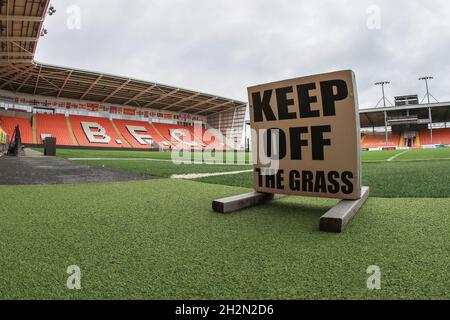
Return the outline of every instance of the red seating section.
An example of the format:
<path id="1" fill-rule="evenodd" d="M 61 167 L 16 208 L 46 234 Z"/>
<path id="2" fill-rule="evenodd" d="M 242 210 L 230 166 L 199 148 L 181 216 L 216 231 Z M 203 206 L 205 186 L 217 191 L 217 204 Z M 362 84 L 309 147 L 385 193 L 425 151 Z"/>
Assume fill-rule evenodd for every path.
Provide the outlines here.
<path id="1" fill-rule="evenodd" d="M 208 130 L 202 129 L 203 135 L 203 141 L 206 145 L 206 149 L 215 149 L 219 151 L 221 151 L 227 149 L 226 142 L 225 142 L 223 137 L 219 135 L 214 135 L 210 132 Z"/>
<path id="2" fill-rule="evenodd" d="M 168 141 L 174 146 L 182 148 L 184 146 L 178 141 L 170 134 L 170 130 L 178 129 L 187 136 L 185 137 L 180 137 L 180 140 L 185 142 L 189 144 L 196 143 L 199 145 L 195 148 L 202 148 L 202 143 L 199 138 L 195 137 L 193 133 L 194 129 L 193 127 L 191 128 L 173 124 L 153 123 L 155 127 L 161 134 L 164 139 Z"/>
<path id="3" fill-rule="evenodd" d="M 203 148 L 208 149 L 225 150 L 224 142 L 222 137 L 216 137 L 202 128 L 195 128 L 192 126 L 183 126 L 175 124 L 151 123 L 143 121 L 123 120 L 115 119 L 112 121 L 106 118 L 71 115 L 69 119 L 74 135 L 79 145 L 89 147 L 91 146 L 98 147 L 127 148 L 148 149 L 152 146 L 141 144 L 128 130 L 127 126 L 137 126 L 146 128 L 146 132 L 136 132 L 141 135 L 150 135 L 157 144 L 164 149 L 182 145 L 181 143 L 170 134 L 170 130 L 177 129 L 187 136 L 180 135 L 179 139 L 189 144 L 196 143 L 195 149 Z M 47 134 L 56 137 L 58 145 L 63 145 L 67 146 L 76 145 L 71 132 L 65 115 L 60 115 L 38 114 L 36 117 L 36 123 L 37 143 L 42 144 L 42 136 Z M 33 133 L 31 115 L 29 119 L 4 116 L 0 117 L 0 123 L 7 134 L 11 136 L 16 126 L 19 125 L 21 131 L 23 144 L 33 144 Z M 100 125 L 111 139 L 108 143 L 90 142 L 82 126 L 82 122 L 94 123 Z M 94 127 L 90 130 L 94 133 L 99 132 Z M 122 143 L 117 143 L 119 139 Z M 103 138 L 101 135 L 96 137 Z M 120 133 L 116 131 L 115 126 Z"/>
<path id="4" fill-rule="evenodd" d="M 150 135 L 155 142 L 160 145 L 165 141 L 154 129 L 148 122 L 139 121 L 125 120 L 120 120 L 114 119 L 113 121 L 121 133 L 127 141 L 131 144 L 133 148 L 146 149 L 151 148 L 151 146 L 145 145 L 140 144 L 132 135 L 127 128 L 127 126 L 139 126 L 144 127 L 147 131 L 147 133 L 143 132 L 140 134 L 146 135 L 144 134 Z"/>
<path id="5" fill-rule="evenodd" d="M 191 133 L 193 141 L 198 144 L 204 147 L 206 147 L 206 145 L 203 140 L 204 129 L 200 126 L 195 127 L 193 126 L 184 126 L 186 127 L 180 126 L 183 129 L 187 129 Z"/>
<path id="6" fill-rule="evenodd" d="M 217 137 L 203 128 L 194 128 L 194 126 L 184 126 L 173 124 L 154 123 L 152 124 L 142 121 L 122 120 L 116 119 L 112 120 L 122 136 L 117 133 L 111 120 L 104 118 L 73 115 L 69 117 L 73 132 L 80 146 L 86 146 L 124 148 L 150 149 L 150 146 L 139 143 L 128 130 L 126 126 L 140 126 L 145 128 L 147 132 L 139 132 L 139 134 L 146 135 L 150 135 L 154 141 L 164 149 L 181 145 L 182 144 L 171 136 L 170 130 L 178 129 L 188 136 L 179 136 L 180 140 L 190 143 L 197 143 L 196 149 L 204 148 L 209 149 L 224 150 L 227 148 L 224 140 L 219 133 Z M 76 144 L 73 140 L 65 115 L 57 114 L 59 115 L 37 114 L 36 119 L 37 144 L 42 144 L 42 135 L 47 134 L 56 137 L 58 145 L 72 146 Z M 10 137 L 18 124 L 21 131 L 23 144 L 33 144 L 33 133 L 31 115 L 29 119 L 4 116 L 0 116 L 0 125 Z M 106 133 L 112 140 L 108 143 L 95 143 L 89 141 L 81 125 L 82 122 L 88 122 L 97 123 L 105 129 Z M 122 144 L 116 142 L 116 140 L 122 141 Z M 93 128 L 92 132 L 97 132 Z"/>
<path id="7" fill-rule="evenodd" d="M 38 143 L 43 143 L 42 138 L 42 134 L 49 134 L 56 138 L 57 145 L 64 145 L 69 146 L 74 144 L 67 122 L 65 115 L 44 115 L 39 114 L 36 116 L 37 130 L 37 137 Z"/>
<path id="8" fill-rule="evenodd" d="M 427 145 L 436 144 L 449 145 L 450 143 L 450 128 L 441 129 L 433 129 L 433 138 L 431 142 L 430 130 L 421 131 L 419 134 L 420 136 L 420 141 L 421 145 Z"/>
<path id="9" fill-rule="evenodd" d="M 388 139 L 388 144 L 386 144 L 386 138 L 384 134 L 370 135 L 365 135 L 364 140 L 363 138 L 362 148 L 377 148 L 389 146 L 390 147 L 395 147 L 399 146 L 400 140 L 400 135 L 395 133 L 393 134 L 389 134 Z"/>
<path id="10" fill-rule="evenodd" d="M 69 116 L 73 132 L 80 146 L 93 147 L 133 148 L 142 149 L 148 149 L 152 146 L 142 144 L 128 131 L 127 126 L 133 126 L 144 127 L 146 131 L 136 133 L 140 135 L 149 135 L 161 147 L 165 149 L 183 145 L 170 134 L 170 130 L 178 129 L 187 136 L 178 135 L 179 139 L 189 144 L 196 143 L 195 149 L 215 149 L 220 151 L 227 149 L 224 139 L 220 134 L 216 135 L 202 128 L 195 128 L 191 126 L 183 126 L 174 124 L 150 123 L 143 121 L 121 120 L 116 119 L 112 121 L 106 118 L 82 116 Z M 51 115 L 37 114 L 36 121 L 37 143 L 42 144 L 42 134 L 48 134 L 57 138 L 57 144 L 69 146 L 76 144 L 73 140 L 65 115 Z M 0 116 L 0 126 L 9 136 L 13 135 L 15 127 L 19 125 L 23 144 L 33 144 L 33 132 L 31 114 L 29 118 Z M 396 147 L 400 145 L 400 134 L 390 132 L 387 145 L 385 139 L 385 135 L 380 133 L 372 135 L 362 135 L 362 148 L 369 148 Z M 425 145 L 437 144 L 450 145 L 450 128 L 433 129 L 433 138 L 431 142 L 430 131 L 426 130 L 419 132 L 420 144 Z M 100 125 L 111 139 L 108 143 L 90 142 L 82 127 L 81 122 L 88 122 Z M 92 128 L 92 132 L 97 132 L 96 128 Z M 121 144 L 115 140 L 121 140 Z M 119 132 L 116 131 L 115 126 Z"/>
<path id="11" fill-rule="evenodd" d="M 31 115 L 29 119 L 14 117 L 0 116 L 0 125 L 7 134 L 12 137 L 15 129 L 18 124 L 19 126 L 21 137 L 22 143 L 27 144 L 33 144 L 33 132 L 31 122 Z"/>
<path id="12" fill-rule="evenodd" d="M 71 125 L 74 133 L 78 142 L 80 146 L 87 146 L 121 148 L 128 148 L 130 147 L 126 141 L 121 137 L 117 133 L 113 126 L 111 121 L 106 118 L 91 117 L 83 116 L 70 116 Z M 94 143 L 89 141 L 82 127 L 82 122 L 90 122 L 98 124 L 105 129 L 106 133 L 111 139 L 109 143 Z M 121 140 L 122 144 L 119 143 L 115 140 Z M 95 129 L 91 131 L 96 132 Z"/>
<path id="13" fill-rule="evenodd" d="M 202 149 L 200 148 L 208 149 L 225 150 L 226 146 L 223 137 L 219 134 L 215 135 L 201 127 L 187 126 L 183 126 L 172 124 L 153 123 L 153 124 L 165 139 L 171 142 L 174 146 L 178 146 L 182 147 L 178 141 L 170 135 L 170 130 L 179 129 L 188 136 L 186 137 L 180 137 L 181 140 L 190 143 L 197 143 L 196 149 Z"/>
<path id="14" fill-rule="evenodd" d="M 164 149 L 168 149 L 169 147 L 184 146 L 171 135 L 170 131 L 175 129 L 179 130 L 187 136 L 180 135 L 179 139 L 189 144 L 195 143 L 194 149 L 214 149 L 219 151 L 226 150 L 228 147 L 220 133 L 209 132 L 203 128 L 194 128 L 194 126 L 183 126 L 175 124 L 154 123 L 150 123 L 143 121 L 123 120 L 115 119 L 112 121 L 107 118 L 71 115 L 69 119 L 73 132 L 71 132 L 66 116 L 61 114 L 54 115 L 44 114 L 38 114 L 36 117 L 36 123 L 37 143 L 42 145 L 42 136 L 47 134 L 56 137 L 57 141 L 57 145 L 72 146 L 77 145 L 73 138 L 74 135 L 79 146 L 92 147 L 126 148 L 147 149 L 151 148 L 151 146 L 141 144 L 130 132 L 126 126 L 137 126 L 144 127 L 147 132 L 136 132 L 141 135 L 150 135 L 155 143 Z M 23 144 L 33 144 L 33 132 L 31 114 L 29 119 L 16 117 L 0 116 L 0 125 L 10 137 L 18 124 L 21 131 Z M 90 142 L 81 125 L 82 122 L 88 122 L 100 125 L 111 139 L 108 143 Z M 376 138 L 378 142 L 372 145 L 377 145 L 384 146 L 384 137 Z M 93 133 L 97 132 L 96 128 L 91 128 Z M 118 144 L 117 140 L 123 142 Z"/>

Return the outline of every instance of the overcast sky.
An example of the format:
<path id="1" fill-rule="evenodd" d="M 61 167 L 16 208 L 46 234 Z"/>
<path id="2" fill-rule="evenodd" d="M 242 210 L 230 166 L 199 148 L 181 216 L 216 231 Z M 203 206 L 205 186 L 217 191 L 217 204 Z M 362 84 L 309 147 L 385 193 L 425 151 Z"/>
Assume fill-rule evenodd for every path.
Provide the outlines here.
<path id="1" fill-rule="evenodd" d="M 352 0 L 242 0 L 61 0 L 53 1 L 57 14 L 47 17 L 45 24 L 48 34 L 40 40 L 36 57 L 40 62 L 109 73 L 172 85 L 246 101 L 246 86 L 290 78 L 342 69 L 352 69 L 356 73 L 361 108 L 374 106 L 381 96 L 381 90 L 372 84 L 377 81 L 389 79 L 392 83 L 387 89 L 387 94 L 392 102 L 395 95 L 414 94 L 425 95 L 424 83 L 417 81 L 418 76 L 432 75 L 436 78 L 431 84 L 431 92 L 440 101 L 450 101 L 450 2 L 446 0 Z M 78 22 L 77 7 L 81 13 Z"/>

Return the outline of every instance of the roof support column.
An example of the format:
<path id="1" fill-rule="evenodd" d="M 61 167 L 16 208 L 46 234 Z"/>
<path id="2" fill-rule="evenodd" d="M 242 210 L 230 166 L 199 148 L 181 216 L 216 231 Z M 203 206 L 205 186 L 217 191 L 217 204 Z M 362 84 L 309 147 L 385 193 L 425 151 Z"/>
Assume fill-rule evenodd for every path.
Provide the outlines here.
<path id="1" fill-rule="evenodd" d="M 433 143 L 433 123 L 431 107 L 428 108 L 429 114 L 430 130 L 430 139 L 432 145 Z"/>
<path id="2" fill-rule="evenodd" d="M 387 117 L 387 113 L 388 112 L 384 111 L 385 128 L 385 141 L 387 147 L 388 144 L 388 126 Z"/>

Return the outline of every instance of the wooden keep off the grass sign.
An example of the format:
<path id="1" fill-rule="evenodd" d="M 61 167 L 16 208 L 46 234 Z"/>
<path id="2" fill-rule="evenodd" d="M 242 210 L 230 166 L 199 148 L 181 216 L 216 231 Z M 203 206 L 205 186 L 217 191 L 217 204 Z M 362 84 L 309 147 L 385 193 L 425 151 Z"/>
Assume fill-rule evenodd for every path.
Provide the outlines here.
<path id="1" fill-rule="evenodd" d="M 263 203 L 274 198 L 274 195 L 291 195 L 343 199 L 340 203 L 325 214 L 320 220 L 320 230 L 332 232 L 342 232 L 348 223 L 367 199 L 370 189 L 361 186 L 361 159 L 359 114 L 354 72 L 350 71 L 340 71 L 326 74 L 305 77 L 271 83 L 248 88 L 252 134 L 252 149 L 254 165 L 254 188 L 256 192 L 213 201 L 213 210 L 223 213 L 229 213 L 248 207 Z"/>

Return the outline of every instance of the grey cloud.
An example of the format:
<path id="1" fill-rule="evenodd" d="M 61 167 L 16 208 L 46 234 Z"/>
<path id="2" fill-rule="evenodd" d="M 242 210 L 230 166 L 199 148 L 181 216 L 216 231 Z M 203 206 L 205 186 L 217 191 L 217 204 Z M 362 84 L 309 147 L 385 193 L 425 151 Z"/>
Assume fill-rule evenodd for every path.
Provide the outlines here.
<path id="1" fill-rule="evenodd" d="M 227 0 L 139 0 L 128 1 L 107 0 L 62 0 L 55 3 L 57 14 L 47 18 L 46 24 L 49 34 L 41 40 L 36 57 L 39 61 L 129 76 L 217 94 L 246 101 L 246 86 L 254 84 L 340 69 L 353 69 L 357 75 L 360 102 L 362 107 L 373 106 L 378 100 L 381 92 L 372 84 L 379 80 L 389 80 L 393 83 L 387 90 L 392 101 L 394 95 L 416 93 L 423 95 L 423 84 L 417 80 L 418 76 L 431 73 L 436 78 L 431 87 L 435 96 L 441 100 L 450 100 L 448 85 L 450 78 L 448 55 L 450 48 L 450 5 L 447 0 L 400 0 L 396 1 L 380 0 L 324 0 L 314 1 L 282 0 L 278 1 L 260 0 L 235 1 Z M 67 15 L 65 11 L 71 4 L 81 7 L 82 29 L 69 31 L 66 26 Z M 381 10 L 381 30 L 370 30 L 365 26 L 368 18 L 367 8 L 376 4 Z"/>

